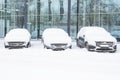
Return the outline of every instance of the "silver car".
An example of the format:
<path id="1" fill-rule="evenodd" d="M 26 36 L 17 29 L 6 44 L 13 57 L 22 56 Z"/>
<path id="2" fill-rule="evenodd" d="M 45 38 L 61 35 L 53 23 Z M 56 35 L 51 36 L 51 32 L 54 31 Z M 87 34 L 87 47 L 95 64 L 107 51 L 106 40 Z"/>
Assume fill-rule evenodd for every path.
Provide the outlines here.
<path id="1" fill-rule="evenodd" d="M 112 35 L 103 28 L 95 26 L 91 26 L 93 27 L 85 27 L 81 28 L 79 32 L 78 33 L 76 43 L 77 41 L 77 46 L 82 47 L 80 48 L 85 47 L 89 50 L 87 51 L 102 51 L 115 52 L 117 49 L 117 40 L 112 36 L 110 36 Z"/>

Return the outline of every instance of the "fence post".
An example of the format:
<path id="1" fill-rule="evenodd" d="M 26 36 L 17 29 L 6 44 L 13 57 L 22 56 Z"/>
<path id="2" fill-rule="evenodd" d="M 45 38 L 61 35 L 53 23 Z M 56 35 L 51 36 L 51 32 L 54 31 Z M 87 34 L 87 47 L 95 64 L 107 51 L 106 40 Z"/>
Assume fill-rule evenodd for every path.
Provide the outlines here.
<path id="1" fill-rule="evenodd" d="M 4 9 L 5 7 L 5 15 L 4 18 L 5 16 L 4 27 L 4 37 L 6 35 L 7 31 L 7 0 L 5 0 L 4 4 L 5 3 Z"/>
<path id="2" fill-rule="evenodd" d="M 70 37 L 70 29 L 71 17 L 71 0 L 68 0 L 68 15 L 67 20 L 68 18 L 67 23 L 67 31 Z"/>

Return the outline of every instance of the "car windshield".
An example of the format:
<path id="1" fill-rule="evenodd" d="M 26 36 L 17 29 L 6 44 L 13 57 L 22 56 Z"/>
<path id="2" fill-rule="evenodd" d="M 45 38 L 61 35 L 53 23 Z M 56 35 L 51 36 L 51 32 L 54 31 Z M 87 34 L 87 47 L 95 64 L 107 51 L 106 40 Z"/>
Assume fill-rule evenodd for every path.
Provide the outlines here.
<path id="1" fill-rule="evenodd" d="M 10 31 L 9 34 L 6 35 L 11 36 L 15 36 L 15 37 L 19 36 L 20 37 L 25 36 L 29 36 L 28 32 L 26 31 L 28 30 L 22 29 L 14 29 Z"/>
<path id="2" fill-rule="evenodd" d="M 52 37 L 59 37 L 68 36 L 68 35 L 65 31 L 57 29 L 55 30 L 56 29 L 51 30 L 53 29 L 50 30 L 45 32 L 45 36 Z"/>
<path id="3" fill-rule="evenodd" d="M 92 30 L 86 31 L 86 35 L 89 36 L 94 36 L 92 37 L 97 36 L 99 36 L 97 37 L 102 36 L 106 35 L 104 36 L 109 35 L 110 35 L 107 31 L 98 29 L 94 29 L 96 30 Z"/>

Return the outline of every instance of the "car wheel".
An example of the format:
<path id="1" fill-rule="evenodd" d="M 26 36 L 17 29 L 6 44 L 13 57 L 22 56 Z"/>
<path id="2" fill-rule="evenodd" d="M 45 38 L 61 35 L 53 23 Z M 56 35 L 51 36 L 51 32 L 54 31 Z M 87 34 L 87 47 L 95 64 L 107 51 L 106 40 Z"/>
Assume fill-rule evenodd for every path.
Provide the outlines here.
<path id="1" fill-rule="evenodd" d="M 46 47 L 46 49 L 51 49 L 47 47 Z"/>
<path id="2" fill-rule="evenodd" d="M 50 48 L 44 45 L 45 50 L 46 49 L 50 49 Z"/>
<path id="3" fill-rule="evenodd" d="M 44 48 L 48 48 L 45 46 L 44 44 Z"/>
<path id="4" fill-rule="evenodd" d="M 24 47 L 26 48 L 30 47 L 30 42 L 28 42 L 28 44 Z"/>
<path id="5" fill-rule="evenodd" d="M 10 47 L 6 45 L 5 44 L 4 42 L 4 47 L 6 48 Z"/>
<path id="6" fill-rule="evenodd" d="M 79 47 L 78 38 L 76 41 L 77 46 Z"/>
<path id="7" fill-rule="evenodd" d="M 44 48 L 47 48 L 45 46 L 44 44 Z"/>
<path id="8" fill-rule="evenodd" d="M 4 45 L 5 48 L 8 48 L 8 46 Z"/>
<path id="9" fill-rule="evenodd" d="M 28 48 L 28 45 L 26 45 L 25 48 Z"/>
<path id="10" fill-rule="evenodd" d="M 85 48 L 80 45 L 79 46 L 81 48 Z"/>
<path id="11" fill-rule="evenodd" d="M 31 43 L 29 41 L 28 46 L 31 47 Z"/>
<path id="12" fill-rule="evenodd" d="M 87 45 L 87 50 L 90 51 L 90 47 L 88 46 Z"/>
<path id="13" fill-rule="evenodd" d="M 31 43 L 29 42 L 28 41 L 27 48 L 30 47 L 31 47 Z"/>

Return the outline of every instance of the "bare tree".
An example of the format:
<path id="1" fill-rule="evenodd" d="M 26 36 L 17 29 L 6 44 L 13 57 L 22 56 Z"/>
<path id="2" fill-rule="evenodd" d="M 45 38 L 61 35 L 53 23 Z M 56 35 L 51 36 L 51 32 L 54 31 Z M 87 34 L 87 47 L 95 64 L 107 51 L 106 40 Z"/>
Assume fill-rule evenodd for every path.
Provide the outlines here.
<path id="1" fill-rule="evenodd" d="M 39 39 L 41 34 L 40 33 L 40 20 L 41 8 L 41 0 L 37 0 L 37 38 Z"/>
<path id="2" fill-rule="evenodd" d="M 16 18 L 16 23 L 17 27 L 19 27 L 23 28 L 23 27 L 27 28 L 27 18 L 28 12 L 27 14 L 28 8 L 28 4 L 27 6 L 28 0 L 15 0 L 15 5 L 16 3 L 15 8 L 15 15 L 17 15 Z"/>
<path id="3" fill-rule="evenodd" d="M 113 20 L 115 16 L 118 16 L 116 15 L 110 15 L 111 12 L 116 13 L 114 12 L 118 12 L 120 11 L 120 7 L 115 3 L 111 0 L 108 1 L 104 0 L 80 0 L 79 3 L 80 7 L 79 5 L 79 14 L 80 18 L 83 18 L 81 19 L 80 20 L 82 26 L 84 20 L 86 24 L 86 26 L 88 25 L 92 26 L 95 25 L 101 25 L 100 21 L 101 22 L 105 24 L 103 25 L 110 25 L 108 26 L 114 25 L 111 23 L 115 23 L 115 20 Z M 77 6 L 77 1 L 72 7 L 72 11 L 75 13 L 77 13 L 77 8 L 76 4 Z M 82 19 L 85 18 L 85 20 Z"/>
<path id="4" fill-rule="evenodd" d="M 63 18 L 64 13 L 64 9 L 63 0 L 59 0 L 60 8 L 60 20 L 64 19 Z"/>

